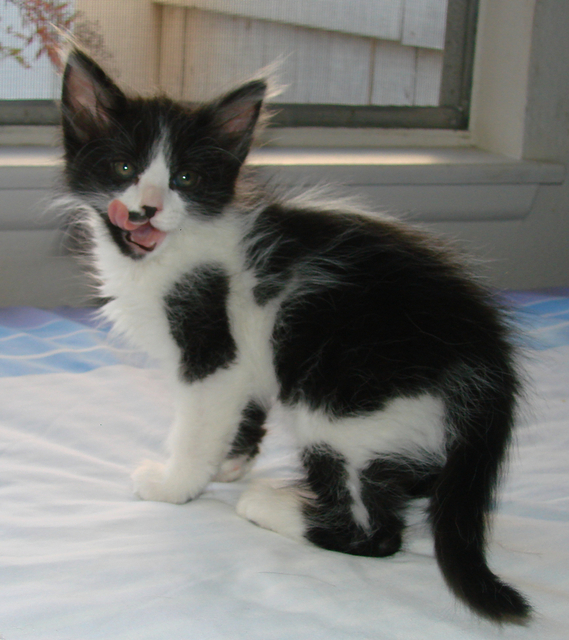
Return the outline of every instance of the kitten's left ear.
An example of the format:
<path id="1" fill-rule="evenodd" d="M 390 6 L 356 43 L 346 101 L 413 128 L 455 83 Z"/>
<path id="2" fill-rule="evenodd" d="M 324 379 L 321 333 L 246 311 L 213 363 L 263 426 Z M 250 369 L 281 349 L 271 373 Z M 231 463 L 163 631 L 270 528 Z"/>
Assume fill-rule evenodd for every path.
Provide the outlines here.
<path id="1" fill-rule="evenodd" d="M 233 152 L 243 163 L 248 153 L 252 142 L 254 132 L 262 112 L 263 101 L 267 90 L 267 83 L 263 80 L 254 80 L 242 86 L 223 97 L 214 106 L 215 120 L 219 129 L 226 139 Z"/>

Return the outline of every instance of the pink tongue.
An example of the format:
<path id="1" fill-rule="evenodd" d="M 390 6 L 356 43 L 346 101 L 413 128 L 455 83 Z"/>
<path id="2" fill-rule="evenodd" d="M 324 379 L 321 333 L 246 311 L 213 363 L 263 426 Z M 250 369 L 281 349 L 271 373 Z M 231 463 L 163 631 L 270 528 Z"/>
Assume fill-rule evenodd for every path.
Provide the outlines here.
<path id="1" fill-rule="evenodd" d="M 130 231 L 136 229 L 140 224 L 133 223 L 129 219 L 129 212 L 127 207 L 120 200 L 116 199 L 109 204 L 108 211 L 109 218 L 112 224 L 124 230 L 128 230 Z"/>
<path id="2" fill-rule="evenodd" d="M 116 199 L 109 204 L 108 211 L 109 218 L 112 224 L 128 232 L 127 239 L 137 253 L 144 253 L 157 247 L 163 240 L 166 234 L 152 226 L 150 222 L 136 223 L 129 220 L 129 212 L 127 207 L 120 200 Z"/>

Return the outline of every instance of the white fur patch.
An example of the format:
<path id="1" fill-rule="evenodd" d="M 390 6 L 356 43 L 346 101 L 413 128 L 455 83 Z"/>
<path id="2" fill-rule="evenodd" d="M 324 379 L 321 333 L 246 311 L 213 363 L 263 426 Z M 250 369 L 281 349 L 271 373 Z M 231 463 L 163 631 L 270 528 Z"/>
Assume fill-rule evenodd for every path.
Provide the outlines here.
<path id="1" fill-rule="evenodd" d="M 98 216 L 92 218 L 97 241 L 95 255 L 96 265 L 101 277 L 101 293 L 113 299 L 104 307 L 103 312 L 117 330 L 137 346 L 161 361 L 169 374 L 176 406 L 175 417 L 168 440 L 169 460 L 164 464 L 146 461 L 133 475 L 135 490 L 143 499 L 180 503 L 195 498 L 218 473 L 239 425 L 243 409 L 251 397 L 268 406 L 278 391 L 273 369 L 270 338 L 278 304 L 259 307 L 253 299 L 254 276 L 244 266 L 245 260 L 241 243 L 244 232 L 242 217 L 230 209 L 223 213 L 223 219 L 204 219 L 185 212 L 183 223 L 169 234 L 158 249 L 136 261 L 124 255 L 108 237 L 107 229 Z M 230 286 L 227 307 L 231 333 L 237 346 L 237 362 L 191 385 L 178 378 L 180 350 L 171 334 L 164 303 L 165 297 L 179 279 L 204 263 L 219 265 L 229 275 Z M 165 166 L 161 153 L 143 176 L 160 176 Z M 235 479 L 241 471 L 222 469 L 220 479 Z M 165 203 L 164 216 L 174 211 Z M 154 217 L 160 221 L 162 212 Z"/>
<path id="2" fill-rule="evenodd" d="M 384 409 L 363 417 L 336 419 L 330 418 L 320 411 L 313 411 L 301 405 L 288 409 L 299 444 L 304 447 L 326 443 L 344 457 L 355 469 L 360 470 L 372 459 L 382 454 L 401 453 L 412 456 L 424 457 L 425 451 L 436 456 L 441 453 L 444 439 L 443 404 L 441 400 L 429 394 L 425 394 L 415 398 L 400 398 L 390 401 Z"/>
<path id="3" fill-rule="evenodd" d="M 347 487 L 352 499 L 351 511 L 355 522 L 361 526 L 364 530 L 369 531 L 370 527 L 369 515 L 367 509 L 364 504 L 361 495 L 361 485 L 358 472 L 354 467 L 348 465 L 348 478 Z"/>
<path id="4" fill-rule="evenodd" d="M 130 475 L 133 482 L 133 490 L 142 500 L 167 502 L 175 504 L 181 504 L 186 502 L 193 497 L 192 492 L 188 490 L 187 482 L 181 474 L 176 475 L 172 474 L 170 469 L 165 464 L 150 460 L 146 460 Z"/>
<path id="5" fill-rule="evenodd" d="M 296 540 L 303 540 L 306 528 L 302 514 L 302 506 L 306 499 L 301 494 L 299 489 L 295 487 L 287 487 L 277 488 L 265 481 L 256 481 L 250 485 L 242 495 L 236 507 L 238 515 L 262 527 Z"/>

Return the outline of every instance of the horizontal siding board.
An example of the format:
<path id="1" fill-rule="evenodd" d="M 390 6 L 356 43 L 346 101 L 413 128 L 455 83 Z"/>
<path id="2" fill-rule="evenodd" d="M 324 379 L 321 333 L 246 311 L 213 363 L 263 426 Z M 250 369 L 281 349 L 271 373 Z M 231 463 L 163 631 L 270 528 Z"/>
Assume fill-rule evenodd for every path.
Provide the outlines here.
<path id="1" fill-rule="evenodd" d="M 278 57 L 279 46 L 276 40 L 270 38 L 271 24 L 191 9 L 187 11 L 183 92 L 183 99 L 192 101 L 211 99 L 219 93 L 229 90 L 236 84 L 246 80 L 260 69 Z"/>
<path id="2" fill-rule="evenodd" d="M 49 189 L 29 188 L 9 188 L 0 190 L 2 201 L 1 216 L 2 220 L 1 230 L 47 229 L 54 228 L 53 218 L 45 214 L 46 208 L 52 194 Z M 21 215 L 22 210 L 26 212 L 25 216 Z"/>
<path id="3" fill-rule="evenodd" d="M 328 32 L 321 32 L 297 27 L 189 9 L 187 13 L 186 24 L 184 73 L 182 98 L 191 101 L 209 99 L 257 73 L 261 69 L 277 62 L 278 82 L 285 86 L 278 102 L 293 103 L 333 103 L 366 104 L 368 92 L 371 39 Z M 168 86 L 169 79 L 162 83 Z"/>
<path id="4" fill-rule="evenodd" d="M 387 42 L 379 42 L 375 48 L 375 57 L 371 98 L 372 105 L 409 106 L 413 105 L 415 89 L 416 63 L 416 53 L 414 48 L 401 46 L 400 44 Z"/>
<path id="5" fill-rule="evenodd" d="M 193 8 L 247 18 L 252 18 L 301 26 L 390 40 L 400 40 L 402 31 L 403 0 L 309 0 L 240 0 L 236 2 L 232 0 L 160 0 L 160 4 Z"/>
<path id="6" fill-rule="evenodd" d="M 295 28 L 296 36 L 295 49 L 283 63 L 284 81 L 291 87 L 279 98 L 279 102 L 329 104 L 366 104 L 369 92 L 371 42 L 369 39 L 334 33 Z"/>
<path id="7" fill-rule="evenodd" d="M 443 61 L 443 55 L 441 51 L 426 49 L 417 49 L 417 69 L 414 96 L 413 104 L 416 106 L 437 106 L 439 103 L 439 98 L 441 82 Z"/>
<path id="8" fill-rule="evenodd" d="M 403 28 L 401 41 L 402 45 L 440 49 L 444 49 L 446 25 L 447 0 L 405 0 L 403 16 Z"/>
<path id="9" fill-rule="evenodd" d="M 35 306 L 45 308 L 51 308 L 55 306 L 88 306 L 93 304 L 93 290 L 90 278 L 78 269 L 77 260 L 63 253 L 63 232 L 56 230 L 0 231 L 0 267 L 2 275 L 2 287 L 0 287 L 0 306 Z"/>
<path id="10" fill-rule="evenodd" d="M 437 106 L 439 97 L 442 68 L 442 51 L 405 46 L 398 43 L 247 18 L 189 8 L 162 6 L 162 49 L 160 57 L 160 87 L 174 97 L 189 101 L 197 101 L 210 99 L 257 74 L 260 69 L 273 65 L 276 78 L 283 90 L 277 101 L 283 104 L 402 106 Z"/>

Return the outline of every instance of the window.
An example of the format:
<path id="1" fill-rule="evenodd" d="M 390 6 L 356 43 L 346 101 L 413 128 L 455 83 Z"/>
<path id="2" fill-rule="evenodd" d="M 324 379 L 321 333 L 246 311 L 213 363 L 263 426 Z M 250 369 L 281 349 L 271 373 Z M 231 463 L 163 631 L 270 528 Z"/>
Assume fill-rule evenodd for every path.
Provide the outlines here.
<path id="1" fill-rule="evenodd" d="M 138 92 L 149 93 L 158 87 L 176 98 L 191 102 L 211 97 L 278 60 L 278 79 L 286 87 L 275 100 L 274 126 L 437 128 L 467 129 L 477 0 L 286 0 L 123 0 L 119 6 L 111 0 L 77 0 L 73 3 L 51 0 L 52 4 L 65 6 L 80 37 L 87 35 L 88 43 L 120 82 Z M 0 61 L 0 124 L 47 124 L 59 121 L 54 101 L 60 92 L 58 79 L 45 55 L 26 70 L 14 58 Z M 0 28 L 10 25 L 12 32 L 18 29 L 18 6 L 26 3 L 12 0 L 2 6 Z M 4 30 L 1 43 L 14 46 L 14 37 Z"/>

